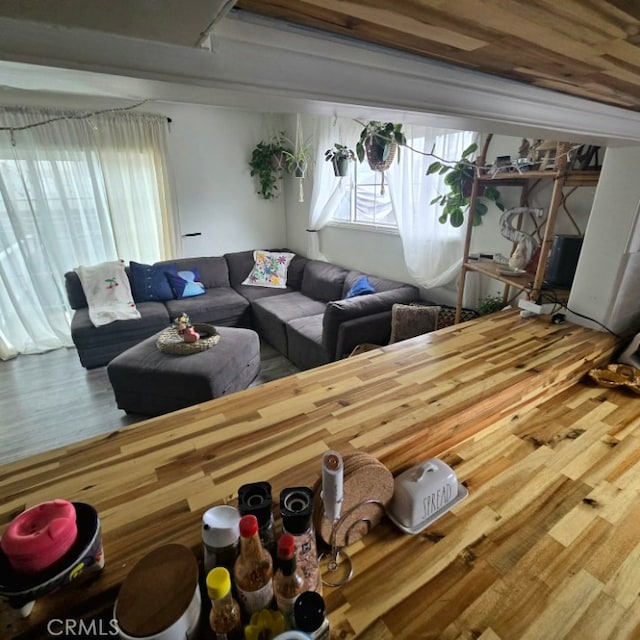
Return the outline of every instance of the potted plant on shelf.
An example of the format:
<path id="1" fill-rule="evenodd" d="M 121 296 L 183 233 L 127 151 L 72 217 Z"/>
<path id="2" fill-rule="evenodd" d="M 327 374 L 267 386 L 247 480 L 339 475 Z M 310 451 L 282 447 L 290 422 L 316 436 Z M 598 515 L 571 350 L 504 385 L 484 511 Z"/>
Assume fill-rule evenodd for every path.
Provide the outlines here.
<path id="1" fill-rule="evenodd" d="M 371 169 L 375 171 L 386 171 L 393 161 L 398 145 L 406 145 L 406 139 L 402 129 L 402 125 L 390 122 L 370 121 L 363 125 L 359 140 L 356 145 L 356 151 L 358 160 L 362 163 L 366 154 Z"/>
<path id="2" fill-rule="evenodd" d="M 494 295 L 488 295 L 482 298 L 478 302 L 478 306 L 477 310 L 480 315 L 487 315 L 502 310 L 506 306 L 502 295 L 496 294 Z"/>
<path id="3" fill-rule="evenodd" d="M 343 177 L 347 175 L 350 161 L 355 160 L 355 154 L 351 149 L 344 145 L 338 143 L 334 143 L 333 147 L 329 149 L 325 152 L 325 160 L 331 162 L 333 166 L 335 177 Z"/>
<path id="4" fill-rule="evenodd" d="M 438 173 L 445 176 L 444 181 L 449 188 L 448 192 L 433 199 L 430 204 L 437 204 L 443 208 L 439 220 L 444 225 L 448 220 L 453 227 L 460 227 L 464 221 L 464 214 L 469 209 L 472 186 L 476 169 L 476 163 L 468 158 L 477 150 L 478 145 L 473 143 L 463 151 L 459 160 L 451 162 L 440 160 L 431 163 L 427 170 L 427 175 Z M 500 210 L 504 211 L 504 206 L 501 200 L 501 193 L 494 187 L 488 186 L 478 190 L 473 213 L 472 224 L 476 226 L 482 224 L 482 217 L 488 212 L 487 201 L 493 202 Z"/>
<path id="5" fill-rule="evenodd" d="M 250 176 L 257 177 L 260 187 L 257 193 L 264 199 L 271 199 L 276 198 L 279 194 L 279 186 L 278 181 L 282 176 L 282 171 L 285 166 L 285 159 L 288 148 L 283 132 L 273 136 L 269 142 L 260 141 L 253 150 L 249 165 L 251 169 Z"/>

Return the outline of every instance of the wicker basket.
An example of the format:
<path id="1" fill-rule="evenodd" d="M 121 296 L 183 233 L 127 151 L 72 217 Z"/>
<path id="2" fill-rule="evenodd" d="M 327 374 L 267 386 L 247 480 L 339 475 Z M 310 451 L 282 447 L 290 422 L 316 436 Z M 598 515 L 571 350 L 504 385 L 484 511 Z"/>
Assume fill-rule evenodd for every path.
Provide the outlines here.
<path id="1" fill-rule="evenodd" d="M 195 323 L 191 326 L 202 336 L 206 336 L 194 342 L 189 343 L 185 342 L 175 327 L 170 327 L 162 331 L 155 342 L 158 349 L 165 353 L 176 355 L 188 355 L 204 351 L 218 343 L 221 336 L 213 325 L 201 323 Z"/>
<path id="2" fill-rule="evenodd" d="M 381 172 L 389 169 L 395 157 L 397 146 L 397 142 L 392 139 L 389 149 L 389 154 L 386 160 L 381 160 L 381 155 L 382 147 L 376 143 L 374 139 L 370 137 L 365 141 L 365 148 L 368 162 L 372 170 Z"/>

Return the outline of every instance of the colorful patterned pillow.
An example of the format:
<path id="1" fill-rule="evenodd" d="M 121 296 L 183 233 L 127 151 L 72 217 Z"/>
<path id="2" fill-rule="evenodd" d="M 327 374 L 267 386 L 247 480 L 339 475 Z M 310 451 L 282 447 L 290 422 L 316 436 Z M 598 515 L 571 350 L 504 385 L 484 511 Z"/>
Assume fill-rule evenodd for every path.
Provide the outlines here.
<path id="1" fill-rule="evenodd" d="M 200 275 L 198 269 L 194 268 L 193 270 L 187 271 L 178 271 L 177 275 L 167 271 L 166 276 L 173 290 L 176 299 L 198 296 L 205 293 L 205 288 L 200 279 Z"/>
<path id="2" fill-rule="evenodd" d="M 287 274 L 288 267 L 295 254 L 284 252 L 273 252 L 257 250 L 254 253 L 254 266 L 250 273 L 242 283 L 246 285 L 261 286 L 275 288 L 286 288 Z"/>

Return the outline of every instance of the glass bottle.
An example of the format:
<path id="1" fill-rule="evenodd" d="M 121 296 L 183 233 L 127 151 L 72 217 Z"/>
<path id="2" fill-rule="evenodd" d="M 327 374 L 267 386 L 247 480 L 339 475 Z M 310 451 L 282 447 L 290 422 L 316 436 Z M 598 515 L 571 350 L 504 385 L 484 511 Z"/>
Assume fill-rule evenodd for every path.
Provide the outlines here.
<path id="1" fill-rule="evenodd" d="M 263 547 L 258 534 L 258 521 L 254 515 L 250 514 L 242 517 L 239 524 L 240 536 L 240 553 L 235 563 L 233 574 L 239 601 L 248 617 L 255 612 L 270 607 L 273 601 L 273 565 L 271 556 Z"/>
<path id="2" fill-rule="evenodd" d="M 243 640 L 243 629 L 239 604 L 231 596 L 231 578 L 228 570 L 223 567 L 216 567 L 207 574 L 206 583 L 208 593 L 212 606 L 209 618 L 210 627 L 213 632 L 213 639 L 218 640 Z"/>
<path id="3" fill-rule="evenodd" d="M 283 531 L 294 536 L 295 542 L 295 551 L 297 566 L 302 570 L 305 580 L 305 591 L 316 591 L 322 594 L 322 585 L 319 566 L 315 531 L 312 520 L 313 500 L 313 491 L 307 487 L 284 488 L 280 494 L 280 508 Z"/>
<path id="4" fill-rule="evenodd" d="M 285 533 L 278 539 L 277 563 L 278 567 L 273 579 L 275 596 L 278 609 L 283 613 L 288 628 L 294 628 L 293 619 L 293 607 L 297 597 L 304 591 L 304 576 L 300 568 L 296 566 L 295 547 L 295 541 L 292 535 Z"/>
<path id="5" fill-rule="evenodd" d="M 294 620 L 295 628 L 306 633 L 314 640 L 329 640 L 330 636 L 330 624 L 328 619 L 325 614 L 325 605 L 324 600 L 321 595 L 313 591 L 306 591 L 298 596 L 294 604 Z"/>

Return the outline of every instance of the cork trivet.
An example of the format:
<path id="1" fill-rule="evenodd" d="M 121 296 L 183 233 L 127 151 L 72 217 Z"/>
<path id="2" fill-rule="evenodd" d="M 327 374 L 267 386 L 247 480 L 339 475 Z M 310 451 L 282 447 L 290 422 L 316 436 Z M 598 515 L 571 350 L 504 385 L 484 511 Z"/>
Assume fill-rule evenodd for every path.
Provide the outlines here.
<path id="1" fill-rule="evenodd" d="M 365 453 L 359 452 L 344 457 L 343 500 L 341 515 L 345 514 L 359 503 L 372 498 L 386 505 L 392 497 L 394 488 L 394 479 L 390 471 L 375 458 Z M 385 510 L 378 504 L 366 504 L 356 508 L 343 520 L 336 534 L 336 543 L 340 548 L 354 543 L 365 535 L 379 523 Z M 319 537 L 327 544 L 331 543 L 332 524 L 325 518 L 322 500 L 320 496 L 321 482 L 319 481 L 314 488 L 314 526 Z M 366 519 L 370 522 L 359 522 Z"/>
<path id="2" fill-rule="evenodd" d="M 177 544 L 168 544 L 155 549 L 141 559 L 133 568 L 123 583 L 116 602 L 114 613 L 120 627 L 126 634 L 136 637 L 154 636 L 167 629 L 183 616 L 192 601 L 198 582 L 198 566 L 196 558 L 187 547 Z"/>

